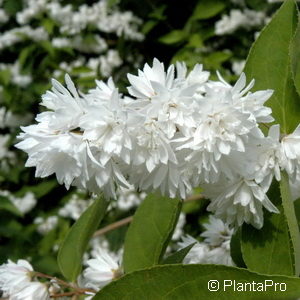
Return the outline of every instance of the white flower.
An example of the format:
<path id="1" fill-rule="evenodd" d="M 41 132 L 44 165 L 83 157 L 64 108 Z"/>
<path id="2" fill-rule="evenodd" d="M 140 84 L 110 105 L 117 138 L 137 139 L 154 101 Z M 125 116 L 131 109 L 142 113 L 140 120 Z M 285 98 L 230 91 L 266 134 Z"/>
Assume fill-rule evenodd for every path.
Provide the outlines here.
<path id="1" fill-rule="evenodd" d="M 32 275 L 33 269 L 31 265 L 25 260 L 19 260 L 15 263 L 9 260 L 7 261 L 9 262 L 0 266 L 0 290 L 3 291 L 5 297 L 9 297 L 9 299 L 14 300 L 33 300 L 37 299 L 42 300 L 46 300 L 50 299 L 48 291 L 47 286 L 39 282 L 32 282 Z"/>
<path id="2" fill-rule="evenodd" d="M 274 177 L 273 176 L 274 173 L 276 180 L 281 180 L 280 170 L 280 166 L 282 163 L 282 158 L 281 145 L 279 140 L 280 138 L 280 129 L 279 125 L 274 125 L 270 127 L 268 137 L 263 139 L 259 140 L 259 143 L 256 147 L 256 149 L 249 149 L 253 155 L 257 155 L 255 168 L 255 179 L 257 183 L 262 182 L 268 176 Z"/>
<path id="3" fill-rule="evenodd" d="M 86 200 L 85 199 L 81 199 L 77 194 L 73 194 L 70 199 L 63 207 L 59 209 L 58 214 L 60 216 L 64 217 L 68 217 L 74 220 L 77 220 L 86 209 L 88 208 L 92 201 L 92 199 Z"/>
<path id="4" fill-rule="evenodd" d="M 181 212 L 178 219 L 174 232 L 172 236 L 172 240 L 174 241 L 177 240 L 182 236 L 183 232 L 183 228 L 186 222 L 186 217 L 184 213 L 182 212 Z"/>
<path id="5" fill-rule="evenodd" d="M 83 275 L 84 279 L 86 288 L 92 288 L 98 290 L 107 284 L 114 279 L 120 276 L 121 274 L 120 266 L 118 264 L 115 260 L 111 258 L 109 254 L 103 250 L 98 249 L 95 258 L 87 261 L 88 267 L 84 270 Z"/>
<path id="6" fill-rule="evenodd" d="M 259 138 L 263 136 L 262 132 L 258 128 L 255 118 L 251 118 L 251 113 L 238 106 L 237 103 L 247 97 L 245 95 L 253 85 L 253 81 L 245 89 L 245 76 L 243 73 L 236 84 L 232 87 L 220 78 L 221 82 L 210 82 L 206 87 L 206 95 L 198 101 L 197 122 L 193 131 L 185 137 L 177 139 L 177 150 L 187 149 L 188 154 L 185 159 L 194 171 L 192 176 L 198 179 L 198 183 L 202 181 L 207 182 L 216 182 L 219 178 L 222 172 L 231 177 L 231 168 L 226 168 L 226 157 L 233 156 L 232 151 L 245 152 L 245 145 L 250 142 L 254 138 Z"/>
<path id="7" fill-rule="evenodd" d="M 58 217 L 56 216 L 50 216 L 46 218 L 40 217 L 36 217 L 34 220 L 34 224 L 37 224 L 37 230 L 40 234 L 45 235 L 56 227 L 58 223 Z"/>
<path id="8" fill-rule="evenodd" d="M 213 247 L 223 246 L 224 248 L 229 249 L 231 237 L 232 237 L 234 230 L 235 229 L 231 228 L 225 223 L 220 219 L 217 218 L 210 214 L 209 219 L 209 223 L 204 223 L 203 225 L 205 229 L 205 231 L 200 235 L 205 238 L 205 242 L 209 245 Z"/>
<path id="9" fill-rule="evenodd" d="M 195 244 L 191 249 L 184 259 L 184 263 L 192 264 L 196 263 L 205 264 L 221 264 L 225 265 L 234 266 L 235 265 L 231 257 L 230 252 L 230 241 L 234 231 L 235 230 L 231 228 L 221 220 L 217 218 L 210 214 L 209 219 L 209 223 L 202 224 L 206 230 L 200 236 L 205 237 L 204 242 L 200 242 L 190 236 L 186 236 L 182 237 L 182 242 L 179 242 L 180 249 L 186 247 L 192 244 Z"/>
<path id="10" fill-rule="evenodd" d="M 263 214 L 262 207 L 265 207 L 269 212 L 279 213 L 278 209 L 272 203 L 269 199 L 266 193 L 270 186 L 270 182 L 258 184 L 253 180 L 244 178 L 238 178 L 233 181 L 222 181 L 218 184 L 207 185 L 204 190 L 204 194 L 212 200 L 208 207 L 208 210 L 214 212 L 216 216 L 224 220 L 228 224 L 240 226 L 245 222 L 259 229 L 263 226 Z"/>
<path id="11" fill-rule="evenodd" d="M 8 295 L 7 296 L 23 287 L 31 281 L 31 273 L 33 270 L 32 266 L 25 260 L 18 260 L 16 264 L 10 260 L 5 264 L 0 265 L 0 288 L 4 293 L 4 295 Z"/>
<path id="12" fill-rule="evenodd" d="M 12 300 L 50 300 L 50 297 L 47 286 L 45 284 L 38 282 L 30 282 L 22 287 L 18 292 L 11 294 L 11 295 L 9 299 Z"/>
<path id="13" fill-rule="evenodd" d="M 192 237 L 188 235 L 182 237 L 182 242 L 179 242 L 178 244 L 180 248 L 181 249 L 186 247 L 192 244 L 195 244 L 190 250 L 186 256 L 185 257 L 183 262 L 186 264 L 191 264 L 206 263 L 206 258 L 207 254 L 209 251 L 209 246 L 205 243 L 201 243 Z"/>
<path id="14" fill-rule="evenodd" d="M 283 155 L 283 159 L 282 166 L 287 172 L 290 176 L 296 177 L 295 174 L 300 171 L 300 125 L 298 125 L 294 132 L 290 134 L 283 137 L 281 141 L 282 151 Z"/>
<path id="15" fill-rule="evenodd" d="M 258 11 L 246 9 L 243 11 L 236 9 L 232 9 L 234 10 L 231 10 L 229 15 L 223 15 L 221 19 L 222 20 L 217 21 L 215 25 L 215 33 L 218 35 L 230 34 L 237 30 L 237 29 L 241 27 L 244 28 L 255 27 L 259 26 L 264 23 L 266 17 L 264 13 Z"/>
<path id="16" fill-rule="evenodd" d="M 27 192 L 23 197 L 14 197 L 13 195 L 9 195 L 9 198 L 11 201 L 18 209 L 20 211 L 24 214 L 27 213 L 32 210 L 35 206 L 37 202 L 35 195 L 31 192 Z M 1 190 L 0 193 L 1 195 Z"/>
<path id="17" fill-rule="evenodd" d="M 139 205 L 146 196 L 146 193 L 137 193 L 135 190 L 134 186 L 130 186 L 130 188 L 125 188 L 120 186 L 117 191 L 117 194 L 116 205 L 119 209 L 124 210 L 128 210 L 133 207 Z"/>

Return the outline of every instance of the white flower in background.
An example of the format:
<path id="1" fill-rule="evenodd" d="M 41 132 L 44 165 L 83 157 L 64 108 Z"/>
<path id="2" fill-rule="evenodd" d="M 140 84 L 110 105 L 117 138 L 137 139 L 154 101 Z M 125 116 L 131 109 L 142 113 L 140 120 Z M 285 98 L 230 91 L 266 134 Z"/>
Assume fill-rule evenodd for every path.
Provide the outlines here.
<path id="1" fill-rule="evenodd" d="M 233 71 L 235 75 L 240 76 L 240 75 L 242 72 L 245 66 L 246 61 L 244 60 L 240 61 L 234 61 L 232 65 L 232 71 Z"/>
<path id="2" fill-rule="evenodd" d="M 22 115 L 16 114 L 15 114 L 9 110 L 7 110 L 3 107 L 1 107 L 0 110 L 0 127 L 1 129 L 6 128 L 15 128 L 21 126 L 27 125 L 28 124 L 32 121 L 33 117 L 31 113 L 26 113 Z"/>
<path id="3" fill-rule="evenodd" d="M 23 35 L 28 39 L 35 41 L 43 41 L 48 39 L 48 35 L 44 28 L 38 28 L 34 29 L 29 26 L 24 26 L 22 27 L 17 27 L 7 31 L 0 35 L 0 50 L 11 46 L 20 42 L 24 39 Z"/>
<path id="4" fill-rule="evenodd" d="M 130 188 L 119 187 L 117 190 L 117 196 L 116 203 L 115 203 L 118 209 L 123 210 L 128 210 L 132 208 L 133 207 L 137 206 L 145 199 L 146 195 L 147 194 L 143 192 L 138 194 L 135 190 L 134 186 L 130 186 Z"/>
<path id="5" fill-rule="evenodd" d="M 9 196 L 10 201 L 18 208 L 18 210 L 24 214 L 28 213 L 30 211 L 36 206 L 37 200 L 35 196 L 32 192 L 28 192 L 22 197 L 16 197 L 11 194 Z M 1 195 L 1 190 L 0 193 Z"/>
<path id="6" fill-rule="evenodd" d="M 256 27 L 261 25 L 264 24 L 265 18 L 266 20 L 266 16 L 263 12 L 247 9 L 243 10 L 243 11 L 236 9 L 232 9 L 229 15 L 223 15 L 221 19 L 222 20 L 217 21 L 215 25 L 215 32 L 217 35 L 221 35 L 230 34 L 237 30 L 239 28 L 246 28 Z"/>
<path id="7" fill-rule="evenodd" d="M 93 200 L 91 199 L 81 199 L 78 194 L 73 194 L 70 199 L 63 207 L 59 209 L 58 214 L 59 216 L 64 217 L 68 217 L 74 220 L 77 220 L 85 210 L 89 207 Z"/>
<path id="8" fill-rule="evenodd" d="M 101 75 L 105 77 L 109 77 L 114 69 L 122 65 L 123 62 L 118 52 L 115 50 L 110 49 L 105 55 L 101 55 L 99 58 L 99 63 L 98 65 L 100 68 Z"/>
<path id="9" fill-rule="evenodd" d="M 25 214 L 32 210 L 35 206 L 36 205 L 37 201 L 34 194 L 32 192 L 28 192 L 22 197 L 17 197 L 10 192 L 11 191 L 4 190 L 0 190 L 0 196 L 4 197 L 10 200 L 14 205 L 21 213 Z"/>
<path id="10" fill-rule="evenodd" d="M 179 216 L 179 218 L 175 228 L 174 232 L 172 236 L 172 240 L 175 241 L 179 239 L 183 234 L 183 228 L 186 222 L 186 217 L 184 213 L 182 211 Z"/>
<path id="11" fill-rule="evenodd" d="M 0 133 L 0 158 L 1 160 L 5 158 L 13 158 L 14 153 L 10 152 L 8 148 L 8 143 L 10 139 L 11 138 L 9 134 L 1 135 Z"/>
<path id="12" fill-rule="evenodd" d="M 6 23 L 9 19 L 9 17 L 4 9 L 0 9 L 0 23 L 3 23 L 1 24 Z"/>
<path id="13" fill-rule="evenodd" d="M 200 235 L 205 238 L 203 242 L 200 242 L 190 236 L 186 236 L 182 237 L 182 242 L 179 242 L 178 244 L 180 248 L 184 248 L 192 244 L 195 244 L 191 249 L 184 259 L 184 263 L 189 264 L 193 264 L 197 263 L 204 264 L 221 264 L 225 265 L 234 266 L 235 265 L 231 257 L 230 252 L 230 241 L 233 234 L 234 230 L 221 220 L 216 218 L 212 215 L 210 215 L 208 223 L 203 224 L 206 230 Z"/>
<path id="14" fill-rule="evenodd" d="M 36 281 L 32 281 L 33 269 L 29 262 L 25 260 L 19 260 L 15 263 L 8 259 L 8 262 L 4 264 L 0 265 L 0 289 L 3 293 L 3 296 L 8 298 L 12 300 L 33 300 L 37 299 L 42 300 L 49 300 L 50 298 L 48 291 L 48 289 L 46 285 Z"/>
<path id="15" fill-rule="evenodd" d="M 209 246 L 205 243 L 200 243 L 199 241 L 188 235 L 181 237 L 182 241 L 178 243 L 180 249 L 184 248 L 192 244 L 195 244 L 190 250 L 183 260 L 183 263 L 188 264 L 192 264 L 205 263 L 207 254 L 209 251 Z"/>
<path id="16" fill-rule="evenodd" d="M 203 226 L 206 230 L 200 235 L 205 238 L 204 241 L 205 242 L 212 247 L 219 247 L 221 246 L 227 249 L 230 245 L 230 241 L 232 236 L 234 232 L 234 229 L 229 227 L 228 224 L 224 223 L 221 219 L 219 219 L 212 215 L 209 216 L 209 221 L 208 223 L 204 223 Z"/>
<path id="17" fill-rule="evenodd" d="M 95 289 L 96 291 L 106 285 L 114 279 L 119 277 L 122 273 L 121 269 L 118 263 L 105 251 L 99 248 L 94 258 L 87 261 L 88 266 L 83 272 L 83 282 L 85 283 L 85 287 Z"/>
<path id="18" fill-rule="evenodd" d="M 36 217 L 33 222 L 33 223 L 38 225 L 37 228 L 37 230 L 40 234 L 45 235 L 56 227 L 58 223 L 58 217 L 56 216 L 50 216 L 45 218 L 41 217 Z"/>

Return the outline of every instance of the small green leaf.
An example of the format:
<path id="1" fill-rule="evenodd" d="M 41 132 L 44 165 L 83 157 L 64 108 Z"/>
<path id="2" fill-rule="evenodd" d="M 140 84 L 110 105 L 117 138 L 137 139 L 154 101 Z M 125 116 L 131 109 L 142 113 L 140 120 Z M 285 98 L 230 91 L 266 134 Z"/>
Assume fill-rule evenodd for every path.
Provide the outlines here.
<path id="1" fill-rule="evenodd" d="M 5 85 L 5 86 L 9 84 L 11 79 L 11 73 L 9 69 L 3 69 L 5 70 L 1 70 L 0 73 L 0 80 L 1 84 Z"/>
<path id="2" fill-rule="evenodd" d="M 182 204 L 182 201 L 178 199 L 172 199 L 153 194 L 147 196 L 137 210 L 127 232 L 125 240 L 123 261 L 125 273 L 130 272 L 140 269 L 153 266 L 159 263 L 163 256 L 168 243 L 176 225 Z"/>
<path id="3" fill-rule="evenodd" d="M 254 300 L 295 299 L 299 297 L 300 291 L 300 278 L 294 277 L 258 274 L 244 269 L 219 265 L 198 265 L 169 265 L 157 266 L 149 269 L 137 271 L 126 275 L 104 287 L 93 298 L 93 300 L 140 300 L 144 299 L 151 300 L 200 300 L 204 299 L 215 300 L 227 300 L 231 299 L 246 300 Z"/>
<path id="4" fill-rule="evenodd" d="M 242 228 L 242 235 L 241 246 L 243 258 L 248 268 L 251 270 L 267 274 L 294 275 L 293 258 L 293 252 L 290 243 L 290 237 L 286 220 L 280 201 L 280 197 L 279 184 L 274 181 L 268 194 L 271 201 L 276 205 L 280 212 L 280 214 L 276 214 L 264 211 L 264 225 L 262 229 L 256 229 L 250 225 L 244 224 Z"/>
<path id="5" fill-rule="evenodd" d="M 215 16 L 221 12 L 225 7 L 226 6 L 224 2 L 217 0 L 201 0 L 203 1 L 199 1 L 192 16 L 192 18 L 193 20 L 197 20 L 208 19 Z"/>
<path id="6" fill-rule="evenodd" d="M 6 197 L 0 196 L 0 211 L 3 210 L 7 211 L 17 216 L 23 216 L 23 215 L 17 207 L 8 199 Z"/>
<path id="7" fill-rule="evenodd" d="M 71 228 L 64 240 L 59 250 L 58 257 L 58 264 L 63 275 L 70 281 L 75 281 L 81 270 L 82 262 L 82 257 L 90 239 L 94 232 L 97 228 L 103 217 L 105 213 L 107 204 L 103 197 L 98 197 L 95 201 L 81 216 L 77 221 Z"/>
<path id="8" fill-rule="evenodd" d="M 282 172 L 281 174 L 280 189 L 282 201 L 282 203 L 284 210 L 285 215 L 287 219 L 288 226 L 292 242 L 294 253 L 295 271 L 295 275 L 298 276 L 300 275 L 300 237 L 298 223 L 295 212 L 294 204 L 292 200 L 291 195 L 288 175 L 287 174 L 286 172 Z"/>
<path id="9" fill-rule="evenodd" d="M 280 124 L 282 132 L 287 133 L 292 132 L 299 123 L 300 119 L 300 98 L 296 91 L 292 77 L 289 52 L 290 44 L 295 32 L 297 23 L 297 8 L 295 2 L 291 0 L 286 0 L 267 26 L 263 30 L 251 49 L 246 63 L 245 70 L 248 80 L 255 79 L 255 83 L 254 90 L 273 89 L 275 94 L 266 102 L 266 105 L 272 108 L 272 114 L 276 122 Z"/>
<path id="10" fill-rule="evenodd" d="M 175 44 L 181 42 L 183 42 L 187 37 L 187 35 L 185 31 L 181 30 L 174 30 L 159 38 L 159 41 L 164 44 Z"/>
<path id="11" fill-rule="evenodd" d="M 187 246 L 188 247 L 183 248 L 167 257 L 168 258 L 164 259 L 163 264 L 175 264 L 182 263 L 183 259 L 184 259 L 191 249 L 196 243 L 193 243 Z"/>

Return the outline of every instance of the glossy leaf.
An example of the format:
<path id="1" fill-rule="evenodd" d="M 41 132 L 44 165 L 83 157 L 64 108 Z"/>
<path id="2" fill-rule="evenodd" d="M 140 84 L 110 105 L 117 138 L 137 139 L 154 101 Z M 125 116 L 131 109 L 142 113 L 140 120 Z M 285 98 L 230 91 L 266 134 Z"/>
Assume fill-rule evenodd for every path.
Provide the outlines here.
<path id="1" fill-rule="evenodd" d="M 63 275 L 70 281 L 75 281 L 81 270 L 82 264 L 82 257 L 90 239 L 94 232 L 97 228 L 103 217 L 105 213 L 107 203 L 102 197 L 98 197 L 95 201 L 81 216 L 71 228 L 64 240 L 59 250 L 58 257 L 58 264 Z"/>
<path id="2" fill-rule="evenodd" d="M 278 183 L 274 182 L 268 195 L 270 199 L 277 207 L 280 211 L 280 214 L 276 214 L 264 211 L 264 225 L 262 229 L 256 229 L 250 225 L 244 224 L 242 228 L 242 235 L 241 246 L 243 258 L 248 268 L 251 270 L 267 274 L 271 274 L 294 275 L 293 251 L 290 244 L 290 238 L 286 218 L 284 214 L 280 199 L 280 193 Z"/>
<path id="3" fill-rule="evenodd" d="M 166 258 L 164 259 L 163 264 L 175 264 L 182 263 L 182 262 L 191 249 L 195 244 L 196 243 L 193 243 L 189 245 L 188 246 L 183 248 L 172 254 Z"/>
<path id="4" fill-rule="evenodd" d="M 125 273 L 130 272 L 140 269 L 153 266 L 159 263 L 163 256 L 166 248 L 176 225 L 181 207 L 182 201 L 178 199 L 172 199 L 155 194 L 150 194 L 144 200 L 137 210 L 127 232 L 125 240 L 123 261 Z"/>
<path id="5" fill-rule="evenodd" d="M 296 91 L 292 77 L 289 52 L 290 45 L 296 29 L 297 23 L 297 10 L 295 2 L 291 0 L 286 0 L 282 6 L 262 32 L 254 44 L 251 49 L 246 63 L 245 70 L 248 81 L 254 78 L 256 82 L 253 90 L 273 89 L 274 93 L 271 98 L 265 104 L 272 108 L 272 114 L 276 122 L 280 124 L 282 132 L 289 133 L 293 131 L 300 121 L 300 98 Z"/>
<path id="6" fill-rule="evenodd" d="M 264 275 L 233 267 L 218 265 L 168 265 L 164 266 L 157 266 L 153 268 L 139 271 L 128 274 L 113 282 L 99 291 L 92 300 L 139 300 L 143 299 L 152 300 L 189 300 L 210 299 L 208 300 L 233 299 L 245 300 L 252 299 L 263 300 L 280 299 L 296 299 L 300 293 L 300 278 L 284 276 L 274 276 Z M 249 290 L 253 281 L 252 289 L 256 288 L 255 292 Z M 275 283 L 278 288 L 275 290 Z M 245 287 L 243 292 L 241 287 Z M 271 285 L 265 288 L 265 285 Z M 219 287 L 218 291 L 215 290 Z"/>
<path id="7" fill-rule="evenodd" d="M 225 3 L 223 1 L 217 0 L 203 0 L 199 1 L 192 16 L 192 19 L 196 20 L 207 19 L 215 16 L 221 12 L 225 7 Z"/>

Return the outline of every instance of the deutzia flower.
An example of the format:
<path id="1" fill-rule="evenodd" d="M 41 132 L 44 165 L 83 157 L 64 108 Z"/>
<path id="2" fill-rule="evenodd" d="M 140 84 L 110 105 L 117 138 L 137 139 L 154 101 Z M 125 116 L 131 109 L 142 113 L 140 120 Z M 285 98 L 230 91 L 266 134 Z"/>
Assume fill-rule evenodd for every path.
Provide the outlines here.
<path id="1" fill-rule="evenodd" d="M 5 295 L 9 295 L 27 285 L 31 280 L 31 273 L 33 270 L 32 266 L 25 260 L 18 260 L 16 264 L 10 260 L 9 259 L 7 263 L 0 266 L 0 290 L 2 290 L 3 291 Z"/>
<path id="2" fill-rule="evenodd" d="M 223 219 L 226 223 L 241 226 L 245 222 L 259 229 L 263 226 L 263 214 L 262 207 L 265 207 L 269 211 L 275 213 L 279 213 L 278 209 L 272 203 L 266 194 L 271 182 L 263 182 L 259 185 L 252 178 L 237 177 L 234 181 L 223 180 L 217 184 L 207 185 L 205 188 L 204 193 L 211 201 L 207 209 L 210 211 L 214 212 L 217 217 Z"/>
<path id="3" fill-rule="evenodd" d="M 46 285 L 39 282 L 30 282 L 30 283 L 26 285 L 17 292 L 12 295 L 11 295 L 9 299 L 14 300 L 37 300 L 35 299 L 44 300 L 49 300 L 50 298 L 48 291 L 48 289 Z"/>
<path id="4" fill-rule="evenodd" d="M 0 266 L 0 290 L 3 291 L 5 297 L 9 297 L 9 299 L 14 300 L 33 300 L 37 299 L 42 300 L 46 300 L 50 299 L 47 286 L 46 285 L 36 281 L 32 281 L 33 267 L 25 260 L 19 260 L 15 263 L 9 260 L 7 261 L 9 262 Z"/>
<path id="5" fill-rule="evenodd" d="M 119 277 L 122 273 L 119 264 L 105 251 L 98 248 L 98 250 L 93 259 L 89 259 L 87 262 L 88 267 L 84 270 L 83 275 L 83 280 L 85 284 L 85 287 L 89 288 L 93 288 L 94 290 L 98 290 L 102 287 L 106 285 L 114 279 Z"/>
<path id="6" fill-rule="evenodd" d="M 184 263 L 191 264 L 197 263 L 206 264 L 220 264 L 232 266 L 235 265 L 233 261 L 230 254 L 230 241 L 233 234 L 234 230 L 231 228 L 221 220 L 214 217 L 215 216 L 210 215 L 209 222 L 204 224 L 206 230 L 200 235 L 205 238 L 203 242 L 200 242 L 190 236 L 186 236 L 182 237 L 182 242 L 179 243 L 180 248 L 186 247 L 192 244 L 195 244 L 191 249 L 184 259 Z"/>
<path id="7" fill-rule="evenodd" d="M 180 249 L 184 248 L 192 244 L 195 244 L 190 250 L 188 254 L 186 256 L 183 261 L 186 264 L 190 264 L 205 263 L 207 254 L 209 251 L 209 246 L 205 243 L 201 243 L 192 237 L 188 235 L 182 237 L 182 241 L 178 243 Z"/>
<path id="8" fill-rule="evenodd" d="M 226 165 L 226 157 L 233 156 L 232 151 L 245 152 L 245 145 L 253 140 L 253 138 L 260 138 L 264 136 L 258 128 L 255 118 L 251 118 L 251 113 L 244 109 L 241 105 L 237 105 L 238 102 L 245 101 L 246 96 L 245 95 L 253 85 L 253 81 L 245 88 L 245 76 L 243 73 L 240 78 L 233 87 L 228 84 L 220 77 L 221 82 L 210 82 L 206 87 L 206 94 L 204 98 L 199 100 L 196 120 L 197 120 L 195 128 L 188 136 L 177 139 L 178 145 L 176 150 L 187 149 L 188 154 L 185 159 L 194 171 L 193 177 L 198 177 L 198 182 L 203 182 L 210 183 L 217 182 L 222 172 L 231 177 L 231 170 L 230 166 Z"/>
<path id="9" fill-rule="evenodd" d="M 292 134 L 290 134 L 283 137 L 281 141 L 282 151 L 284 159 L 284 162 L 282 163 L 282 167 L 286 170 L 289 175 L 294 177 L 295 178 L 296 173 L 300 171 L 300 124 L 299 124 Z"/>
<path id="10" fill-rule="evenodd" d="M 280 138 L 280 132 L 279 125 L 274 125 L 270 127 L 268 137 L 259 140 L 259 144 L 256 145 L 256 149 L 249 149 L 253 154 L 257 156 L 255 164 L 256 164 L 255 169 L 255 176 L 256 182 L 260 183 L 260 182 L 264 181 L 266 177 L 275 175 L 276 180 L 280 181 L 281 177 L 280 172 L 280 167 L 282 163 L 282 158 L 281 145 L 279 140 Z"/>
<path id="11" fill-rule="evenodd" d="M 212 215 L 209 216 L 209 221 L 208 223 L 204 223 L 203 226 L 206 230 L 200 235 L 206 239 L 204 241 L 208 244 L 213 247 L 222 246 L 226 248 L 230 245 L 230 241 L 232 236 L 234 232 L 234 229 L 229 227 L 228 224 L 224 223 L 222 220 L 217 218 Z"/>

